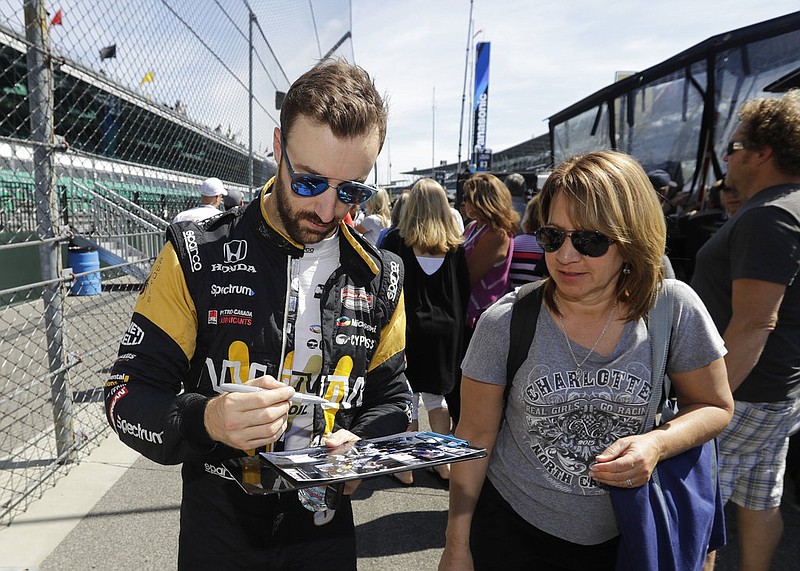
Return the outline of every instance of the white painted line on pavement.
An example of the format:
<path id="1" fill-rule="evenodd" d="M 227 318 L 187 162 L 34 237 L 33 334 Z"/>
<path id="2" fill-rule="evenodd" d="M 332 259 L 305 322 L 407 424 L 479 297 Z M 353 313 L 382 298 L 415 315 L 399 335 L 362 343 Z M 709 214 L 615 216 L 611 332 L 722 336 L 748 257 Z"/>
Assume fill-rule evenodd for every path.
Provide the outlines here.
<path id="1" fill-rule="evenodd" d="M 111 432 L 100 445 L 78 465 L 72 468 L 67 475 L 59 478 L 55 486 L 48 489 L 41 498 L 31 503 L 26 511 L 15 518 L 7 528 L 0 528 L 0 571 L 8 569 L 37 569 L 42 563 L 137 459 L 141 457 L 139 453 L 122 444 L 115 433 Z"/>

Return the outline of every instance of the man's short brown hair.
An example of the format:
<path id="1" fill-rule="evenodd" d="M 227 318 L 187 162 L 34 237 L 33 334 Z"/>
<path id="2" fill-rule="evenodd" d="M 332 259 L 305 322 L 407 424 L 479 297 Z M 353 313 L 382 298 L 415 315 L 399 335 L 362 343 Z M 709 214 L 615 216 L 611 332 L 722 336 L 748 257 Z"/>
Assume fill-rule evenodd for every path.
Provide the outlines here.
<path id="1" fill-rule="evenodd" d="M 800 175 L 800 89 L 792 89 L 779 98 L 760 98 L 749 100 L 742 105 L 739 115 L 743 129 L 742 133 L 746 140 L 744 142 L 746 148 L 770 146 L 778 169 L 785 174 Z"/>
<path id="2" fill-rule="evenodd" d="M 340 59 L 322 61 L 297 79 L 289 89 L 282 105 L 280 117 L 281 127 L 284 136 L 288 136 L 298 115 L 302 115 L 312 120 L 328 126 L 337 138 L 350 138 L 369 134 L 377 127 L 381 149 L 385 138 L 387 126 L 387 107 L 369 75 L 364 69 Z"/>

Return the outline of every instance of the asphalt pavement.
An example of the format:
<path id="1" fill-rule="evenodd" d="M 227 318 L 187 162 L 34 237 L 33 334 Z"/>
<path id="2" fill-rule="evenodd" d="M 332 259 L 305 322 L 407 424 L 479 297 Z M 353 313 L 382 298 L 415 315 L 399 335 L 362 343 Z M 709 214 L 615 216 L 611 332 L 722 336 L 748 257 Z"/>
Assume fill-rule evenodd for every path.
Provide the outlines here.
<path id="1" fill-rule="evenodd" d="M 176 568 L 180 494 L 180 467 L 158 465 L 134 453 L 112 435 L 83 462 L 62 479 L 7 528 L 0 530 L 0 570 L 59 571 L 112 570 L 163 570 Z M 359 569 L 364 571 L 435 570 L 443 547 L 447 512 L 447 491 L 442 482 L 428 472 L 416 471 L 414 485 L 407 488 L 388 476 L 365 480 L 354 496 L 354 508 L 357 530 Z M 786 527 L 773 568 L 777 571 L 800 569 L 800 511 L 785 503 L 783 510 Z M 736 570 L 736 530 L 734 518 L 729 518 L 729 545 L 721 550 L 717 567 L 721 571 Z"/>
<path id="2" fill-rule="evenodd" d="M 111 435 L 83 462 L 74 468 L 7 528 L 0 530 L 0 571 L 19 570 L 83 571 L 88 570 L 160 570 L 176 568 L 180 494 L 180 467 L 159 465 L 131 451 Z M 415 471 L 415 485 L 407 487 L 387 476 L 365 480 L 353 498 L 358 538 L 359 570 L 380 570 L 435 569 L 443 546 L 448 500 L 446 487 L 431 472 Z"/>
<path id="3" fill-rule="evenodd" d="M 113 435 L 82 466 L 82 470 L 75 469 L 6 529 L 0 531 L 0 569 L 31 570 L 162 570 L 176 567 L 180 495 L 180 467 L 162 466 L 139 456 L 127 468 L 124 460 L 113 460 L 114 456 L 127 456 L 126 448 Z M 414 486 L 405 487 L 389 476 L 365 480 L 353 498 L 358 537 L 360 571 L 380 570 L 435 569 L 443 546 L 447 507 L 447 491 L 443 484 L 429 472 L 416 471 Z M 107 491 L 83 514 L 81 510 L 82 499 L 75 497 L 75 488 L 109 486 Z M 92 474 L 107 470 L 110 466 L 123 469 L 117 480 L 109 481 L 115 474 Z"/>

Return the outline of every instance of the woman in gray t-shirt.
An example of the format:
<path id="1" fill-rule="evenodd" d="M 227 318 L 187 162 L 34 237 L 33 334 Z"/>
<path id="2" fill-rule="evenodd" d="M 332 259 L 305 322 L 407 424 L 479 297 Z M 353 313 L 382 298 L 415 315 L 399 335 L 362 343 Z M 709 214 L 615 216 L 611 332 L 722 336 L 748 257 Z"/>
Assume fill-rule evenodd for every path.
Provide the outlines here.
<path id="1" fill-rule="evenodd" d="M 655 431 L 644 427 L 652 390 L 651 347 L 645 320 L 663 280 L 662 257 L 665 247 L 665 226 L 659 203 L 641 166 L 632 157 L 616 152 L 599 152 L 571 158 L 553 171 L 540 194 L 540 213 L 545 225 L 536 232 L 551 276 L 543 285 L 543 304 L 527 359 L 515 375 L 504 411 L 504 394 L 511 311 L 517 292 L 508 294 L 485 312 L 479 321 L 462 366 L 463 411 L 456 435 L 490 451 L 490 458 L 453 465 L 447 542 L 439 569 L 512 568 L 524 562 L 526 568 L 614 569 L 619 534 L 606 487 L 635 487 L 647 483 L 658 461 L 714 438 L 729 421 L 733 406 L 724 363 L 725 347 L 701 301 L 685 283 L 672 281 L 675 300 L 667 369 L 680 404 L 679 416 Z"/>

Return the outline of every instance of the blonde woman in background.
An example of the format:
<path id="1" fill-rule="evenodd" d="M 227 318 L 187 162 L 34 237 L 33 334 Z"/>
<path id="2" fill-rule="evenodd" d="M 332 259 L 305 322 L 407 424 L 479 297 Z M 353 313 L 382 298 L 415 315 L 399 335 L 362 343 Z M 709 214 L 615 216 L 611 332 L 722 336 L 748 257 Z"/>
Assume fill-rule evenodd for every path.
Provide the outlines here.
<path id="1" fill-rule="evenodd" d="M 375 245 L 379 248 L 382 248 L 382 243 L 388 233 L 399 225 L 400 218 L 404 204 L 408 197 L 409 191 L 408 188 L 395 199 L 391 211 L 391 225 L 381 231 Z"/>
<path id="2" fill-rule="evenodd" d="M 431 428 L 435 432 L 449 434 L 452 423 L 444 395 L 451 391 L 460 375 L 466 307 L 469 296 L 469 273 L 461 236 L 449 207 L 444 189 L 434 179 L 426 178 L 416 182 L 405 201 L 397 228 L 390 231 L 383 241 L 382 248 L 395 253 L 403 260 L 405 269 L 404 294 L 406 318 L 406 375 L 412 387 L 412 421 L 408 430 L 417 430 L 420 399 L 427 410 Z M 434 467 L 435 474 L 442 479 L 449 479 L 449 464 Z M 406 484 L 414 483 L 411 471 L 397 475 L 397 479 Z"/>
<path id="3" fill-rule="evenodd" d="M 382 229 L 389 227 L 391 223 L 390 202 L 388 193 L 384 189 L 380 189 L 372 199 L 365 204 L 366 215 L 360 224 L 356 224 L 355 228 L 374 245 L 375 244 Z"/>

